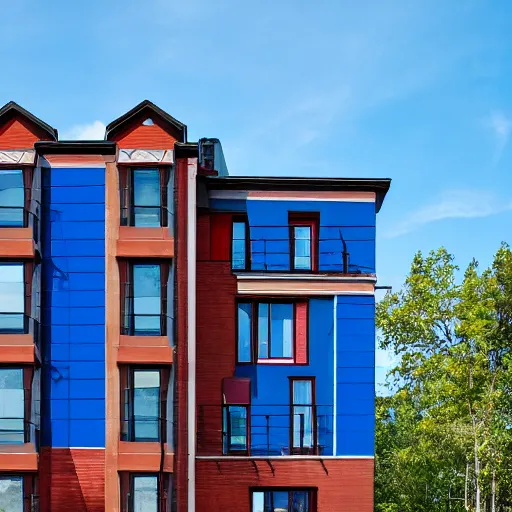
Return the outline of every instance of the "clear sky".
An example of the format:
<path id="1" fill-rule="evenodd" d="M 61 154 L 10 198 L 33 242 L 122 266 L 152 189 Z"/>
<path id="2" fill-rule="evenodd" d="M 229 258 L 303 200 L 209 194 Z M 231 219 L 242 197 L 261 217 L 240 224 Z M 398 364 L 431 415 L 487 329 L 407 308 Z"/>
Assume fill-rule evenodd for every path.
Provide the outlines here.
<path id="1" fill-rule="evenodd" d="M 378 218 L 377 258 L 380 284 L 398 286 L 402 281 L 415 251 L 447 246 L 462 267 L 474 256 L 486 266 L 502 240 L 509 240 L 512 223 L 512 143 L 512 3 L 506 0 L 417 1 L 279 0 L 251 2 L 240 0 L 125 0 L 53 1 L 19 0 L 2 3 L 0 41 L 0 104 L 14 100 L 59 130 L 62 138 L 96 138 L 103 135 L 104 125 L 147 98 L 189 126 L 189 140 L 207 136 L 221 139 L 231 174 L 369 177 L 391 177 L 394 183 Z M 381 383 L 390 358 L 379 352 L 377 375 Z"/>

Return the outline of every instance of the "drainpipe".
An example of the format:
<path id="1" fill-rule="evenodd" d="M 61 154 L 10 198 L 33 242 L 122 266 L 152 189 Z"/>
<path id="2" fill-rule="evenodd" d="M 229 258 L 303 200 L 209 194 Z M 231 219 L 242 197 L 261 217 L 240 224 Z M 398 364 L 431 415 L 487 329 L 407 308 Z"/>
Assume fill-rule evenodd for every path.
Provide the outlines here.
<path id="1" fill-rule="evenodd" d="M 188 372 L 187 395 L 188 417 L 187 421 L 188 439 L 188 512 L 195 512 L 195 466 L 196 444 L 196 212 L 196 192 L 197 158 L 188 159 L 187 172 L 187 208 L 188 212 L 187 233 L 187 291 L 188 303 L 187 312 L 188 346 Z"/>

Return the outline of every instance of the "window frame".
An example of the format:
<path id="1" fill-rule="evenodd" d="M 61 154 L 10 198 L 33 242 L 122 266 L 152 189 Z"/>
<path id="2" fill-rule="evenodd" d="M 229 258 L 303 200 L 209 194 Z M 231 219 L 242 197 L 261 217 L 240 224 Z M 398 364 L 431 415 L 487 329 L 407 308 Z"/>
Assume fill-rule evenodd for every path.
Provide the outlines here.
<path id="1" fill-rule="evenodd" d="M 319 222 L 320 216 L 318 212 L 289 212 L 288 216 L 289 232 L 290 271 L 297 273 L 314 273 L 319 271 Z M 295 227 L 310 227 L 310 251 L 311 269 L 301 269 L 295 267 L 295 244 L 296 240 L 295 235 Z"/>
<path id="2" fill-rule="evenodd" d="M 292 500 L 291 494 L 295 492 L 302 493 L 308 493 L 308 512 L 317 512 L 317 497 L 318 489 L 309 487 L 284 487 L 281 486 L 277 487 L 249 487 L 250 512 L 255 512 L 253 494 L 256 493 L 283 492 L 288 492 L 288 503 L 287 512 L 291 512 Z"/>
<path id="3" fill-rule="evenodd" d="M 169 333 L 167 332 L 168 306 L 167 287 L 171 269 L 171 263 L 166 260 L 158 259 L 125 259 L 119 261 L 121 291 L 120 295 L 121 301 L 120 307 L 121 319 L 121 335 L 134 336 L 142 336 L 150 338 L 157 336 L 165 336 Z M 160 333 L 158 334 L 137 334 L 135 333 L 134 294 L 134 274 L 133 270 L 135 265 L 160 265 Z"/>
<path id="4" fill-rule="evenodd" d="M 32 304 L 32 290 L 35 265 L 33 261 L 29 260 L 7 258 L 0 260 L 0 266 L 12 264 L 22 265 L 23 269 L 23 303 L 24 305 L 22 313 L 14 312 L 11 314 L 22 314 L 23 326 L 22 330 L 16 332 L 0 329 L 0 334 L 18 335 L 23 334 L 29 334 L 30 330 L 30 324 Z M 36 326 L 36 321 L 34 318 L 34 331 L 33 333 L 35 345 L 38 343 L 38 334 Z M 0 313 L 4 313 L 8 314 L 11 312 L 6 312 L 0 311 Z"/>
<path id="5" fill-rule="evenodd" d="M 22 226 L 5 226 L 0 224 L 0 228 L 4 229 L 23 228 L 29 227 L 30 223 L 29 220 L 30 208 L 32 196 L 32 187 L 34 172 L 34 165 L 29 165 L 17 164 L 13 165 L 9 164 L 5 165 L 4 164 L 0 166 L 0 172 L 3 171 L 21 170 L 23 179 L 24 195 L 23 207 L 15 207 L 23 209 L 23 221 Z"/>
<path id="6" fill-rule="evenodd" d="M 131 471 L 119 471 L 119 478 L 120 502 L 120 512 L 128 512 L 134 509 L 134 477 L 157 477 L 157 497 L 158 511 L 163 512 L 167 510 L 166 506 L 167 504 L 167 494 L 166 489 L 168 488 L 170 476 L 168 473 Z"/>
<path id="7" fill-rule="evenodd" d="M 235 337 L 236 365 L 268 364 L 277 365 L 281 364 L 286 365 L 308 365 L 309 361 L 305 363 L 296 363 L 297 351 L 297 302 L 303 302 L 296 299 L 278 297 L 277 298 L 260 298 L 256 299 L 240 298 L 236 299 L 235 327 L 236 339 Z M 292 322 L 292 357 L 271 357 L 271 304 L 291 304 L 293 309 Z M 239 304 L 251 304 L 250 335 L 250 361 L 239 361 Z M 269 304 L 268 327 L 268 352 L 269 358 L 259 358 L 259 308 L 260 304 Z M 306 352 L 309 353 L 309 336 L 306 335 Z M 309 331 L 309 307 L 307 313 L 307 328 Z"/>
<path id="8" fill-rule="evenodd" d="M 317 455 L 319 451 L 318 443 L 317 420 L 316 387 L 316 376 L 289 376 L 290 396 L 290 442 L 289 447 L 290 455 Z M 294 413 L 295 407 L 311 407 L 311 421 L 312 425 L 311 429 L 312 443 L 312 447 L 303 447 L 302 449 L 294 446 Z M 311 382 L 311 389 L 312 397 L 311 404 L 296 404 L 294 401 L 294 382 L 301 381 Z"/>
<path id="9" fill-rule="evenodd" d="M 142 164 L 130 165 L 119 166 L 120 210 L 121 208 L 120 223 L 121 226 L 151 229 L 161 227 L 169 227 L 168 216 L 169 211 L 168 204 L 169 200 L 167 187 L 171 176 L 171 166 L 168 165 Z M 134 180 L 134 171 L 139 170 L 156 170 L 159 172 L 160 194 L 160 206 L 153 206 L 160 209 L 160 225 L 148 227 L 140 226 L 135 226 L 135 210 L 134 197 L 135 193 Z"/>
<path id="10" fill-rule="evenodd" d="M 250 228 L 247 215 L 238 214 L 232 216 L 231 225 L 231 239 L 230 248 L 231 270 L 234 272 L 239 272 L 250 271 L 251 267 L 251 251 L 250 232 Z M 243 223 L 245 227 L 245 248 L 244 268 L 234 268 L 233 264 L 234 262 L 233 256 L 234 236 L 234 227 L 235 223 Z"/>
<path id="11" fill-rule="evenodd" d="M 166 366 L 150 365 L 124 365 L 119 367 L 120 375 L 120 440 L 124 442 L 131 442 L 138 443 L 142 442 L 157 443 L 167 442 L 167 411 L 168 389 L 170 378 L 170 368 Z M 159 410 L 157 419 L 158 425 L 158 439 L 135 439 L 135 423 L 134 406 L 135 392 L 134 379 L 136 371 L 159 371 L 159 378 L 160 384 L 158 406 Z M 123 431 L 123 423 L 127 423 L 126 432 Z M 130 397 L 127 405 L 126 401 L 126 396 Z M 126 409 L 127 407 L 128 417 L 126 417 Z"/>

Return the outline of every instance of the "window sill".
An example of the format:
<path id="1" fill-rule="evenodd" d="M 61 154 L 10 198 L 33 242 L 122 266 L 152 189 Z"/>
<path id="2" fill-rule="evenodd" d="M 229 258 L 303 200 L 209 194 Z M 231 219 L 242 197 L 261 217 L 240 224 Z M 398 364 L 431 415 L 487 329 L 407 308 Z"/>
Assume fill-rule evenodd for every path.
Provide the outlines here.
<path id="1" fill-rule="evenodd" d="M 118 471 L 144 471 L 158 472 L 160 469 L 161 447 L 160 442 L 137 442 L 119 441 L 118 450 Z M 164 456 L 164 472 L 173 472 L 174 458 L 174 454 L 168 451 L 168 446 L 165 442 L 164 447 L 165 458 Z"/>
<path id="2" fill-rule="evenodd" d="M 117 257 L 136 257 L 159 258 L 170 258 L 174 257 L 174 240 L 168 227 L 145 228 L 139 227 L 129 227 L 121 226 L 119 229 L 119 236 L 117 242 Z"/>
<path id="3" fill-rule="evenodd" d="M 36 348 L 34 344 L 34 339 L 32 334 L 0 334 L 0 363 L 19 363 L 34 364 L 36 357 Z"/>
<path id="4" fill-rule="evenodd" d="M 35 247 L 33 237 L 33 227 L 27 227 L 17 228 L 15 227 L 2 227 L 0 230 L 0 241 L 2 248 L 2 258 L 33 258 L 35 254 Z"/>

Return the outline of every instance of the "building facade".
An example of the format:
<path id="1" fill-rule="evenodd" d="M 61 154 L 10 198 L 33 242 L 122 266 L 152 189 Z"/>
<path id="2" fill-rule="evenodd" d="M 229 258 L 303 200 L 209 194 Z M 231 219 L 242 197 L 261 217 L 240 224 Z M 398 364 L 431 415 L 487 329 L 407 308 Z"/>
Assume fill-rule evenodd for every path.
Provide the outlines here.
<path id="1" fill-rule="evenodd" d="M 332 512 L 373 510 L 375 287 L 375 220 L 390 183 L 387 179 L 229 177 L 218 139 L 187 142 L 187 127 L 147 100 L 108 125 L 104 141 L 59 141 L 56 130 L 13 102 L 0 109 L 0 509 L 6 512 L 115 511 Z"/>

